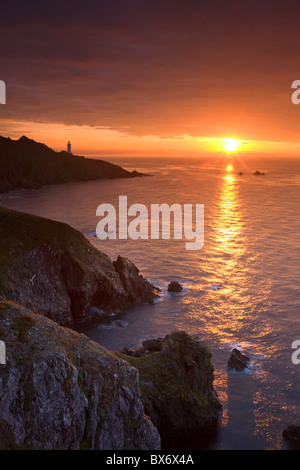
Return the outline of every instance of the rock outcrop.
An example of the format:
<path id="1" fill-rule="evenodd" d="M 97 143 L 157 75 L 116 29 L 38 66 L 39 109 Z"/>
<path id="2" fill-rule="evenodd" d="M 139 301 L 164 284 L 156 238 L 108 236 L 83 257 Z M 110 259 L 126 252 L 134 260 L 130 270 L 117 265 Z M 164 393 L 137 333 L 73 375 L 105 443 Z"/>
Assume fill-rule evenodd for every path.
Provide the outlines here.
<path id="1" fill-rule="evenodd" d="M 144 175 L 135 171 L 131 172 L 111 163 L 102 160 L 85 158 L 80 156 L 71 155 L 64 151 L 60 152 L 56 152 L 42 143 L 37 142 L 24 136 L 18 140 L 14 140 L 0 136 L 0 192 L 21 188 L 38 188 L 46 184 L 53 184 L 64 183 L 72 181 L 80 181 L 93 180 L 101 178 L 130 178 Z"/>
<path id="2" fill-rule="evenodd" d="M 168 291 L 171 292 L 181 292 L 183 289 L 181 285 L 178 281 L 171 281 L 168 286 Z"/>
<path id="3" fill-rule="evenodd" d="M 254 172 L 253 175 L 258 176 L 263 176 L 266 174 L 262 172 L 261 172 L 257 170 L 257 171 Z"/>
<path id="4" fill-rule="evenodd" d="M 107 450 L 130 449 L 149 449 L 154 450 L 160 448 L 160 437 L 157 430 L 145 415 L 140 396 L 138 371 L 106 349 L 83 335 L 62 327 L 42 315 L 34 313 L 19 305 L 0 298 L 0 339 L 6 342 L 7 364 L 0 366 L 0 449 L 41 449 L 48 450 L 71 449 L 103 449 Z"/>
<path id="5" fill-rule="evenodd" d="M 207 346 L 195 336 L 191 336 L 184 332 L 174 332 L 164 338 L 160 345 L 160 350 L 140 357 L 134 357 L 120 353 L 115 353 L 120 357 L 126 360 L 137 368 L 140 374 L 140 385 L 145 411 L 159 431 L 161 437 L 178 437 L 201 434 L 215 427 L 222 407 L 213 388 L 213 367 L 210 360 L 211 352 Z"/>
<path id="6" fill-rule="evenodd" d="M 120 257 L 113 263 L 108 256 L 94 248 L 86 238 L 78 231 L 65 224 L 34 216 L 6 209 L 0 207 L 0 295 L 39 312 L 64 326 L 74 326 L 75 322 L 85 320 L 89 318 L 92 307 L 96 307 L 106 312 L 119 311 L 139 302 L 153 302 L 154 298 L 158 296 L 159 290 L 142 277 L 135 265 L 125 258 Z"/>
<path id="7" fill-rule="evenodd" d="M 129 259 L 124 257 L 118 256 L 116 261 L 113 261 L 113 266 L 121 281 L 124 288 L 126 292 L 128 302 L 134 304 L 139 302 L 153 300 L 155 296 L 157 296 L 160 290 L 161 289 L 156 288 L 140 275 L 138 269 Z"/>
<path id="8" fill-rule="evenodd" d="M 234 348 L 229 358 L 228 362 L 227 367 L 231 368 L 239 372 L 245 369 L 249 365 L 250 359 L 248 356 L 240 352 L 238 349 Z"/>
<path id="9" fill-rule="evenodd" d="M 146 340 L 142 342 L 142 346 L 135 349 L 131 349 L 127 347 L 122 348 L 121 353 L 134 357 L 142 357 L 146 355 L 151 353 L 160 351 L 163 340 L 163 338 L 158 338 L 154 339 Z"/>

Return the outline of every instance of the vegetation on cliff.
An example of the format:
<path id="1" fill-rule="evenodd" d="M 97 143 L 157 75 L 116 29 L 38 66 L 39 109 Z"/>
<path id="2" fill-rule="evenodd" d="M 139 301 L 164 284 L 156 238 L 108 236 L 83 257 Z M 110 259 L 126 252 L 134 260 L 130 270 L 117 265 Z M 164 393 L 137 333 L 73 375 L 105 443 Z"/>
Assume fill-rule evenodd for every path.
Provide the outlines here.
<path id="1" fill-rule="evenodd" d="M 213 367 L 211 361 L 211 352 L 204 342 L 200 341 L 197 336 L 191 336 L 184 332 L 175 332 L 165 337 L 160 346 L 160 351 L 151 353 L 141 357 L 134 357 L 120 353 L 116 353 L 117 356 L 127 361 L 139 370 L 140 376 L 140 385 L 145 411 L 159 431 L 161 436 L 170 437 L 198 435 L 212 428 L 216 425 L 222 407 L 213 388 Z"/>
<path id="2" fill-rule="evenodd" d="M 0 207 L 0 295 L 20 303 L 32 310 L 36 310 L 64 326 L 73 326 L 76 321 L 88 319 L 93 306 L 108 312 L 121 310 L 130 305 L 140 302 L 152 302 L 158 294 L 159 290 L 142 277 L 135 265 L 125 258 L 119 257 L 114 264 L 109 257 L 92 246 L 82 233 L 65 224 L 7 209 Z"/>

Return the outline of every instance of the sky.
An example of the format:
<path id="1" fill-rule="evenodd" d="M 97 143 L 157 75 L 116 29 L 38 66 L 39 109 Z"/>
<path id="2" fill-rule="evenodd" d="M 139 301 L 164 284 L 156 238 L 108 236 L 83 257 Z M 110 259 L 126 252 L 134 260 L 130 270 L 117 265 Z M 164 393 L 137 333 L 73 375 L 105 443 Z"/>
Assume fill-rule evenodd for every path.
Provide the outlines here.
<path id="1" fill-rule="evenodd" d="M 1 4 L 0 31 L 0 79 L 6 83 L 6 105 L 0 105 L 0 135 L 16 139 L 25 135 L 50 146 L 56 150 L 65 149 L 67 141 L 71 140 L 74 153 L 86 155 L 181 156 L 224 151 L 224 139 L 233 138 L 239 141 L 238 151 L 247 153 L 300 155 L 300 107 L 291 102 L 292 81 L 299 79 L 300 11 L 298 0 L 238 0 L 108 0 L 62 1 L 11 0 Z"/>

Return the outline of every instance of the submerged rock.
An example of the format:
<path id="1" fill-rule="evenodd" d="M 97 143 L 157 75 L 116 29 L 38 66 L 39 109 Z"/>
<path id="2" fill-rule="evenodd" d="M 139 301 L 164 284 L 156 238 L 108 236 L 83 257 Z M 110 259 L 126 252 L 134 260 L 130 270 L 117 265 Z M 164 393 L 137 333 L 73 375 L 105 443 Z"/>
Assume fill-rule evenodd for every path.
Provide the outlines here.
<path id="1" fill-rule="evenodd" d="M 178 281 L 171 281 L 168 286 L 168 291 L 171 292 L 180 292 L 184 289 L 183 288 L 181 285 Z"/>
<path id="2" fill-rule="evenodd" d="M 92 308 L 96 307 L 105 312 L 119 311 L 130 305 L 140 302 L 153 302 L 154 298 L 158 296 L 159 290 L 142 277 L 135 265 L 125 258 L 120 257 L 113 263 L 107 255 L 94 248 L 86 238 L 79 232 L 66 224 L 6 209 L 0 207 L 0 295 L 20 303 L 32 310 L 36 310 L 64 326 L 74 326 L 75 322 L 88 319 Z"/>
<path id="3" fill-rule="evenodd" d="M 124 355 L 120 353 L 116 353 L 138 369 L 140 374 L 140 385 L 145 411 L 159 431 L 162 437 L 170 437 L 194 435 L 205 432 L 216 425 L 222 407 L 213 388 L 213 367 L 210 360 L 211 352 L 207 346 L 195 336 L 191 336 L 184 332 L 174 332 L 164 338 L 160 345 L 160 350 L 137 358 Z"/>
<path id="4" fill-rule="evenodd" d="M 42 450 L 95 449 L 115 450 L 122 449 L 149 449 L 154 450 L 160 448 L 160 437 L 157 430 L 144 412 L 139 389 L 139 375 L 137 370 L 104 348 L 83 335 L 62 327 L 42 315 L 36 314 L 13 302 L 0 299 L 0 339 L 6 342 L 7 364 L 0 366 L 0 449 L 38 449 Z"/>
<path id="5" fill-rule="evenodd" d="M 234 348 L 229 358 L 228 362 L 227 367 L 234 369 L 237 371 L 241 371 L 245 369 L 248 365 L 250 361 L 249 357 L 241 353 L 238 349 Z"/>
<path id="6" fill-rule="evenodd" d="M 300 426 L 297 426 L 293 424 L 291 424 L 285 429 L 284 429 L 282 433 L 284 438 L 290 442 L 296 449 L 300 450 Z"/>

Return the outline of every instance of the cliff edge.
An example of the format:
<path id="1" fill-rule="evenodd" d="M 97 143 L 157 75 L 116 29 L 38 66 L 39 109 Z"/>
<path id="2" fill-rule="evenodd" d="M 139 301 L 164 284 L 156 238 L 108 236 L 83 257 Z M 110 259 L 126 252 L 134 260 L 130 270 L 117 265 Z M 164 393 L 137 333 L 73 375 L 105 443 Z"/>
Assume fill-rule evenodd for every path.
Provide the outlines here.
<path id="1" fill-rule="evenodd" d="M 136 266 L 126 258 L 118 257 L 117 262 L 112 262 L 109 257 L 92 246 L 82 233 L 63 223 L 7 209 L 0 207 L 0 295 L 11 300 L 18 302 L 28 308 L 39 312 L 64 326 L 72 327 L 75 323 L 88 319 L 91 313 L 92 308 L 96 307 L 106 312 L 120 311 L 131 305 L 141 302 L 153 302 L 160 292 L 142 276 Z"/>
<path id="2" fill-rule="evenodd" d="M 145 410 L 158 430 L 161 436 L 166 438 L 199 435 L 214 429 L 217 424 L 222 407 L 213 387 L 214 374 L 211 359 L 211 352 L 205 343 L 194 335 L 190 335 L 183 331 L 178 331 L 167 335 L 164 339 L 148 341 L 144 343 L 154 343 L 158 351 L 151 352 L 140 357 L 135 357 L 121 353 L 116 353 L 118 357 L 126 360 L 140 371 L 140 387 Z"/>
<path id="3" fill-rule="evenodd" d="M 137 370 L 85 336 L 69 329 L 61 327 L 56 323 L 13 302 L 0 298 L 0 339 L 6 343 L 6 365 L 0 365 L 0 449 L 35 449 L 52 450 L 103 449 L 107 450 L 130 449 L 149 449 L 154 450 L 160 448 L 160 437 L 157 430 L 145 415 L 140 396 Z"/>

